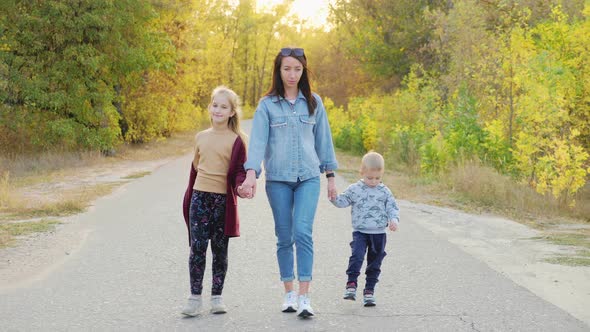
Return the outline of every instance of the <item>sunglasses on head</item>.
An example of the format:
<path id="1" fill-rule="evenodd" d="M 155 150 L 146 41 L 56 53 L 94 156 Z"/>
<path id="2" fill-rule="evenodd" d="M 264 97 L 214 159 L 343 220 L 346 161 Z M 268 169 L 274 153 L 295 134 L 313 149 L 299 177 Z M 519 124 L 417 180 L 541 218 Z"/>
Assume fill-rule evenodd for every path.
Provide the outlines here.
<path id="1" fill-rule="evenodd" d="M 280 54 L 283 56 L 293 56 L 291 55 L 298 56 L 304 56 L 304 49 L 302 48 L 282 48 Z"/>

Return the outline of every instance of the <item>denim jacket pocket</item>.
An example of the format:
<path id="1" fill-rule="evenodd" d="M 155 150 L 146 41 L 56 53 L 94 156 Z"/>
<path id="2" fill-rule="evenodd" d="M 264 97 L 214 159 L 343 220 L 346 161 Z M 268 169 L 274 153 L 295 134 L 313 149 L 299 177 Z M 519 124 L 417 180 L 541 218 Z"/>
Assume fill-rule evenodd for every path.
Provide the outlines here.
<path id="1" fill-rule="evenodd" d="M 270 125 L 271 128 L 278 128 L 285 127 L 287 126 L 287 122 L 285 118 L 279 118 L 271 120 Z"/>
<path id="2" fill-rule="evenodd" d="M 305 124 L 311 125 L 315 125 L 316 124 L 316 120 L 315 117 L 311 117 L 308 115 L 303 115 L 301 116 L 300 117 L 300 121 Z"/>
<path id="3" fill-rule="evenodd" d="M 270 124 L 269 122 L 270 130 L 269 143 L 273 145 L 276 144 L 283 145 L 282 141 L 286 139 L 288 131 L 287 130 L 288 126 L 287 117 L 277 117 L 270 120 Z"/>

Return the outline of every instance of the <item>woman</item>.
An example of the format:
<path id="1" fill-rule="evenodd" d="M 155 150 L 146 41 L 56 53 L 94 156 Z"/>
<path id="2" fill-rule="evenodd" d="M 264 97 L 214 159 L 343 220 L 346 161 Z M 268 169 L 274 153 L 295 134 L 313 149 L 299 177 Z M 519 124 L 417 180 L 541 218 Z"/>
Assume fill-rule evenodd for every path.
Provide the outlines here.
<path id="1" fill-rule="evenodd" d="M 320 189 L 320 174 L 325 172 L 328 179 L 328 199 L 335 199 L 337 193 L 334 181 L 334 171 L 337 165 L 331 134 L 326 112 L 320 97 L 311 91 L 306 57 L 302 48 L 283 48 L 275 57 L 271 88 L 260 101 L 254 116 L 248 151 L 247 161 L 244 166 L 248 173 L 241 189 L 245 196 L 253 197 L 256 189 L 256 180 L 261 174 L 261 162 L 264 161 L 267 197 L 273 213 L 277 243 L 277 255 L 281 280 L 284 284 L 285 293 L 282 312 L 296 312 L 299 317 L 307 318 L 314 315 L 308 294 L 312 278 L 313 250 L 312 230 Z M 294 290 L 294 245 L 296 249 L 297 277 L 299 284 L 298 297 Z"/>

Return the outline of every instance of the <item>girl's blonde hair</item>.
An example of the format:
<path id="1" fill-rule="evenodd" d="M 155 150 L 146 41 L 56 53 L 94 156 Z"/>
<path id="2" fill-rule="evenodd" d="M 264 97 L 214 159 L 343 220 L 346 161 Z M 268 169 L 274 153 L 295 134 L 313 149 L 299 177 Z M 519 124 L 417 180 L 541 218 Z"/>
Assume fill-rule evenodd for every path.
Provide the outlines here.
<path id="1" fill-rule="evenodd" d="M 371 151 L 367 153 L 362 157 L 361 166 L 361 171 L 368 170 L 372 170 L 383 171 L 384 169 L 384 159 L 382 155 L 376 152 L 372 151 Z"/>
<path id="2" fill-rule="evenodd" d="M 242 111 L 241 108 L 241 102 L 239 96 L 232 90 L 224 85 L 220 85 L 213 90 L 211 96 L 211 100 L 208 106 L 209 108 L 213 102 L 213 99 L 218 95 L 222 95 L 226 96 L 230 104 L 232 112 L 234 110 L 234 115 L 229 118 L 228 123 L 228 127 L 235 133 L 241 137 L 246 146 L 246 135 L 242 131 L 240 125 L 240 119 Z M 209 121 L 212 121 L 211 117 Z"/>

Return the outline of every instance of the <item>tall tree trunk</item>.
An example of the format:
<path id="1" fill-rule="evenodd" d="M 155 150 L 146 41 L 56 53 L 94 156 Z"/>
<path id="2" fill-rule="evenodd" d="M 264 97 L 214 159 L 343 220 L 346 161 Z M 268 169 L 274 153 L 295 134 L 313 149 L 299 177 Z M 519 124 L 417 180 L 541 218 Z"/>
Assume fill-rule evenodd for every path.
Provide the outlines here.
<path id="1" fill-rule="evenodd" d="M 263 89 L 262 85 L 264 81 L 264 78 L 266 74 L 266 67 L 268 59 L 268 55 L 270 51 L 270 44 L 272 40 L 273 35 L 275 31 L 275 25 L 277 24 L 273 24 L 267 38 L 266 43 L 263 54 L 262 67 L 259 74 L 258 87 L 258 91 L 257 96 L 261 97 L 263 93 Z M 273 66 L 274 68 L 274 63 Z"/>
<path id="2" fill-rule="evenodd" d="M 244 75 L 244 82 L 242 96 L 242 100 L 247 100 L 248 98 L 248 89 L 249 79 L 248 81 L 249 75 L 249 64 L 248 60 L 249 50 L 249 43 L 247 43 L 244 53 L 244 60 L 243 69 L 242 71 Z"/>
<path id="3" fill-rule="evenodd" d="M 509 145 L 512 149 L 513 134 L 513 130 L 514 112 L 515 114 L 514 108 L 514 104 L 513 87 L 514 83 L 513 81 L 514 77 L 513 70 L 513 64 L 511 64 L 510 71 L 510 77 L 509 98 L 509 106 L 510 110 L 509 115 L 509 134 L 508 132 L 509 140 Z"/>

